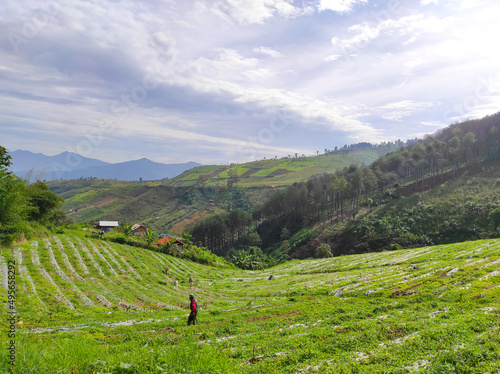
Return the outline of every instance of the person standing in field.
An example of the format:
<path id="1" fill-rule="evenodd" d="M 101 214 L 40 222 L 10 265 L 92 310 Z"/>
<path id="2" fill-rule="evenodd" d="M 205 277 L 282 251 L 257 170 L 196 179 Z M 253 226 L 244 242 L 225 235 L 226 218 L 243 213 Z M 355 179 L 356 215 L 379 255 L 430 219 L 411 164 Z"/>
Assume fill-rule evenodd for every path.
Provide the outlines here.
<path id="1" fill-rule="evenodd" d="M 188 326 L 192 324 L 191 323 L 194 325 L 196 325 L 196 319 L 198 306 L 197 308 L 197 302 L 195 298 L 194 299 L 194 295 L 190 294 L 189 296 L 190 302 L 190 308 L 191 312 L 188 318 Z"/>

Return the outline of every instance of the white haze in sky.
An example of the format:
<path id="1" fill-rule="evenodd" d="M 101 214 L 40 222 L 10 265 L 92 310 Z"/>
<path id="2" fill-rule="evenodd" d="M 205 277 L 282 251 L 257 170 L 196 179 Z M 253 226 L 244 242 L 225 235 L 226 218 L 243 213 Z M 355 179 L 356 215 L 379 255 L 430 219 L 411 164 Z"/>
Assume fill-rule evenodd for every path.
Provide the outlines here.
<path id="1" fill-rule="evenodd" d="M 375 143 L 421 137 L 457 121 L 484 116 L 498 111 L 500 102 L 500 50 L 498 46 L 500 6 L 493 0 L 453 0 L 390 1 L 352 0 L 244 0 L 157 1 L 1 0 L 0 10 L 0 144 L 11 150 L 26 149 L 51 155 L 71 150 L 87 157 L 117 162 L 146 157 L 159 162 L 173 163 L 191 161 L 206 163 L 240 162 L 298 153 L 310 155 L 339 146 L 365 141 Z"/>

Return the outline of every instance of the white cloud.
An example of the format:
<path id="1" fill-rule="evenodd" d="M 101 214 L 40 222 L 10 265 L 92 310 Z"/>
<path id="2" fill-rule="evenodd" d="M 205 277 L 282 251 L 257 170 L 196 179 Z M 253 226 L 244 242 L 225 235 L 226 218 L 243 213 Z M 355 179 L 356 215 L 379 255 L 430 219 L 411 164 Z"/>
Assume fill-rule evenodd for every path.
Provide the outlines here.
<path id="1" fill-rule="evenodd" d="M 421 0 L 420 4 L 425 6 L 428 5 L 432 4 L 437 5 L 439 2 L 439 0 Z"/>
<path id="2" fill-rule="evenodd" d="M 252 50 L 256 53 L 269 56 L 269 57 L 276 58 L 283 57 L 284 55 L 276 50 L 269 47 L 265 47 L 261 46 L 262 47 L 255 48 Z"/>
<path id="3" fill-rule="evenodd" d="M 284 89 L 268 88 L 263 86 L 251 87 L 246 87 L 242 81 L 242 76 L 252 80 L 267 78 L 271 73 L 265 69 L 255 69 L 258 64 L 259 60 L 251 58 L 245 58 L 236 51 L 223 49 L 217 59 L 202 58 L 193 62 L 196 74 L 177 81 L 178 84 L 190 86 L 196 91 L 214 94 L 225 95 L 235 103 L 245 106 L 249 105 L 256 106 L 263 111 L 271 111 L 275 107 L 285 107 L 287 111 L 300 118 L 304 125 L 309 127 L 311 123 L 317 123 L 316 126 L 331 131 L 341 131 L 356 139 L 371 140 L 380 138 L 380 134 L 370 126 L 352 118 L 349 109 L 345 110 L 340 106 L 328 100 L 321 99 L 305 94 Z"/>
<path id="4" fill-rule="evenodd" d="M 390 103 L 379 108 L 374 110 L 379 112 L 381 117 L 387 120 L 394 121 L 402 121 L 403 119 L 411 116 L 418 112 L 434 107 L 437 103 L 427 102 L 417 102 L 409 100 L 404 100 L 402 101 Z"/>
<path id="5" fill-rule="evenodd" d="M 342 55 L 335 54 L 337 55 L 329 55 L 326 57 L 325 57 L 324 61 L 327 62 L 332 62 L 336 61 L 342 57 Z"/>
<path id="6" fill-rule="evenodd" d="M 356 24 L 348 28 L 348 36 L 340 37 L 333 37 L 331 41 L 334 47 L 345 56 L 357 56 L 358 52 L 369 47 L 372 41 L 381 38 L 385 40 L 391 41 L 390 47 L 397 38 L 408 38 L 406 41 L 400 42 L 404 45 L 409 45 L 416 42 L 424 33 L 433 34 L 443 33 L 448 29 L 456 22 L 456 18 L 452 16 L 441 18 L 433 16 L 427 17 L 423 14 L 416 14 L 396 19 L 387 19 L 373 25 L 367 22 Z"/>
<path id="7" fill-rule="evenodd" d="M 250 24 L 255 23 L 260 24 L 276 15 L 284 17 L 293 17 L 302 14 L 303 10 L 296 8 L 293 4 L 293 0 L 224 0 L 216 2 L 215 6 L 215 10 L 220 11 L 231 16 L 231 18 L 242 24 Z"/>
<path id="8" fill-rule="evenodd" d="M 255 58 L 246 58 L 239 54 L 237 50 L 221 48 L 216 52 L 219 52 L 219 57 L 210 59 L 206 57 L 201 57 L 190 63 L 188 67 L 194 69 L 195 72 L 203 77 L 209 77 L 212 79 L 218 79 L 232 81 L 232 80 L 237 81 L 242 79 L 245 72 L 253 70 L 257 67 L 259 60 Z"/>
<path id="9" fill-rule="evenodd" d="M 353 137 L 367 139 L 380 138 L 380 134 L 370 126 L 350 117 L 349 112 L 344 110 L 339 106 L 327 100 L 323 100 L 306 94 L 284 89 L 268 88 L 263 86 L 251 87 L 245 86 L 241 80 L 242 77 L 253 78 L 262 78 L 270 74 L 264 69 L 252 69 L 259 62 L 254 59 L 246 59 L 234 50 L 224 50 L 219 59 L 211 60 L 204 58 L 192 62 L 196 67 L 196 74 L 177 81 L 178 84 L 190 86 L 198 92 L 225 95 L 235 103 L 245 106 L 250 105 L 264 111 L 271 111 L 275 107 L 282 107 L 295 116 L 299 117 L 304 126 L 308 123 L 316 123 L 320 127 L 329 131 L 340 131 L 348 134 Z M 225 79 L 229 76 L 234 76 L 231 80 Z"/>
<path id="10" fill-rule="evenodd" d="M 161 53 L 172 58 L 175 54 L 175 47 L 176 43 L 175 39 L 171 36 L 169 32 L 158 31 L 152 35 L 152 39 L 156 50 L 162 49 Z"/>
<path id="11" fill-rule="evenodd" d="M 319 7 L 318 6 L 319 11 L 330 10 L 341 13 L 350 12 L 356 4 L 361 3 L 366 3 L 368 0 L 320 0 Z"/>
<path id="12" fill-rule="evenodd" d="M 260 69 L 250 70 L 243 73 L 244 76 L 251 80 L 257 80 L 267 78 L 273 75 L 269 70 L 260 68 L 262 69 Z"/>
<path id="13" fill-rule="evenodd" d="M 364 24 L 355 25 L 349 28 L 349 32 L 354 32 L 356 35 L 350 38 L 345 38 L 343 39 L 335 37 L 330 40 L 335 47 L 339 47 L 341 51 L 345 54 L 348 52 L 353 51 L 359 48 L 363 45 L 378 37 L 380 34 L 380 29 L 376 27 L 372 28 L 368 23 L 362 23 Z"/>
<path id="14" fill-rule="evenodd" d="M 482 0 L 463 0 L 460 5 L 460 8 L 464 9 L 473 8 L 480 6 L 484 3 L 483 2 Z"/>

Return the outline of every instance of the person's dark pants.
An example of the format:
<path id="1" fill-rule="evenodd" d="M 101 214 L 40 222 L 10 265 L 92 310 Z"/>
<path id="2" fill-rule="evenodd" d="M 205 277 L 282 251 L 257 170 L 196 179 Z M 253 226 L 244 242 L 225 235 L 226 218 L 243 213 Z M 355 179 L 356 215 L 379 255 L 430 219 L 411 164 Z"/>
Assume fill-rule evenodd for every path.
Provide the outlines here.
<path id="1" fill-rule="evenodd" d="M 191 312 L 188 318 L 188 326 L 192 324 L 191 323 L 194 325 L 196 325 L 196 318 L 197 312 Z"/>

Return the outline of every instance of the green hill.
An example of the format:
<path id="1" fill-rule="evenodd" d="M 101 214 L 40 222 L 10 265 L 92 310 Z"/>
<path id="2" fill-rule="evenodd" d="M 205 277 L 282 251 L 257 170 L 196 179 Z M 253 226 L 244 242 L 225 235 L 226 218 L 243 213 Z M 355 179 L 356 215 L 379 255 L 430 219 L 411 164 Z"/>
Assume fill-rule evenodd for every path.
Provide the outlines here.
<path id="1" fill-rule="evenodd" d="M 23 243 L 12 249 L 3 248 L 0 257 L 1 300 L 17 312 L 11 326 L 7 308 L 2 308 L 3 333 L 0 368 L 16 373 L 259 373 L 495 373 L 500 366 L 500 340 L 499 319 L 500 241 L 494 240 L 314 260 L 289 262 L 264 271 L 243 271 L 224 265 L 206 266 L 151 251 L 88 238 L 78 232 Z M 197 326 L 186 327 L 189 293 L 194 293 L 200 308 Z M 15 273 L 15 299 L 7 298 L 8 272 Z M 192 287 L 188 282 L 189 274 L 195 279 Z M 15 367 L 9 366 L 10 359 L 15 361 Z M 16 336 L 7 337 L 8 330 Z M 14 358 L 9 358 L 9 346 Z"/>
<path id="2" fill-rule="evenodd" d="M 235 172 L 238 177 L 238 185 L 243 187 L 256 186 L 282 186 L 306 180 L 315 175 L 321 175 L 325 173 L 333 173 L 352 164 L 367 165 L 392 150 L 388 148 L 366 150 L 340 151 L 335 154 L 326 154 L 321 156 L 263 160 L 228 166 L 200 166 L 189 170 L 172 179 L 172 186 L 190 186 L 198 184 L 209 185 L 217 184 L 226 185 L 231 171 Z"/>

